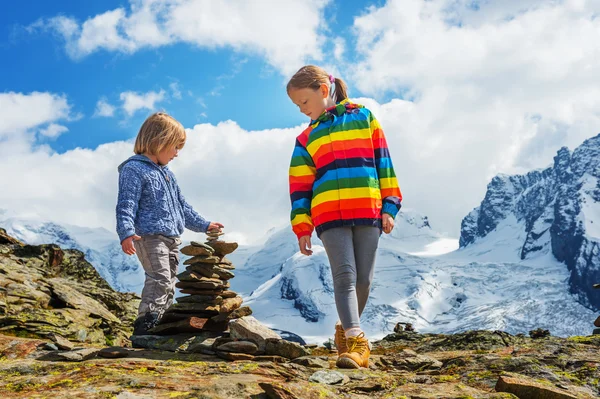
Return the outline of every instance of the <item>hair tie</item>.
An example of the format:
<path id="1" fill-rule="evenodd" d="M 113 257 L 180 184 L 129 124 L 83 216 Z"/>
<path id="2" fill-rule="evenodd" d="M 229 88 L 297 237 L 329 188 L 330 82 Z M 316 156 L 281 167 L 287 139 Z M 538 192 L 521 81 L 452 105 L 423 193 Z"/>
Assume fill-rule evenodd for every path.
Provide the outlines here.
<path id="1" fill-rule="evenodd" d="M 334 76 L 330 74 L 329 77 L 330 84 L 331 83 L 335 83 L 335 78 Z"/>

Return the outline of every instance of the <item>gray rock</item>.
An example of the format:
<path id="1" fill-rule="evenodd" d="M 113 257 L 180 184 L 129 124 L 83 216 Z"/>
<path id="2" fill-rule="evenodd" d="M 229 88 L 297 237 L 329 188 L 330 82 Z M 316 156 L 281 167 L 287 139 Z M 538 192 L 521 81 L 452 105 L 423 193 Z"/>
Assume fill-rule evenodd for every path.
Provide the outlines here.
<path id="1" fill-rule="evenodd" d="M 289 359 L 293 359 L 304 356 L 308 356 L 311 352 L 300 344 L 282 339 L 269 338 L 265 340 L 265 353 L 268 355 L 276 355 L 288 358 Z"/>
<path id="2" fill-rule="evenodd" d="M 254 343 L 247 341 L 233 341 L 221 345 L 216 348 L 219 351 L 240 353 L 253 354 L 257 352 L 258 348 Z"/>
<path id="3" fill-rule="evenodd" d="M 98 349 L 94 348 L 86 348 L 65 352 L 60 352 L 56 353 L 58 360 L 77 362 L 82 361 L 95 357 L 99 351 Z"/>
<path id="4" fill-rule="evenodd" d="M 121 347 L 117 347 L 113 346 L 113 347 L 104 348 L 99 351 L 98 354 L 99 357 L 108 358 L 123 358 L 129 356 L 129 350 L 126 349 Z"/>
<path id="5" fill-rule="evenodd" d="M 250 341 L 257 343 L 259 353 L 264 353 L 266 344 L 265 340 L 269 338 L 282 339 L 279 335 L 267 327 L 262 324 L 252 316 L 246 316 L 241 318 L 232 320 L 229 322 L 230 334 L 231 338 Z"/>
<path id="6" fill-rule="evenodd" d="M 200 353 L 210 355 L 214 355 L 215 353 L 213 349 L 213 345 L 217 339 L 214 337 L 206 338 L 198 336 L 194 338 L 194 339 L 188 346 L 185 352 L 196 353 Z"/>
<path id="7" fill-rule="evenodd" d="M 302 365 L 306 367 L 313 368 L 325 368 L 325 369 L 329 368 L 329 363 L 326 357 L 324 358 L 320 357 L 305 356 L 299 357 L 292 360 L 293 363 Z"/>
<path id="8" fill-rule="evenodd" d="M 310 376 L 309 381 L 319 383 L 331 385 L 342 384 L 350 380 L 349 378 L 343 374 L 337 371 L 331 370 L 319 370 Z"/>
<path id="9" fill-rule="evenodd" d="M 48 338 L 52 340 L 56 345 L 59 349 L 66 350 L 72 350 L 75 346 L 76 345 L 65 338 L 57 334 L 52 333 L 48 335 Z"/>

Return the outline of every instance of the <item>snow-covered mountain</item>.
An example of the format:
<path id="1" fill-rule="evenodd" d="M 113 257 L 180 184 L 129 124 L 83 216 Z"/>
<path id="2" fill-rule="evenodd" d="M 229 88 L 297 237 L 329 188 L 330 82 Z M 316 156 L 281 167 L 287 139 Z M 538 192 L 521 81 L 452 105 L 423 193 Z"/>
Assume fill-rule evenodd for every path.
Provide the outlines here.
<path id="1" fill-rule="evenodd" d="M 118 237 L 116 234 L 102 228 L 89 228 L 56 223 L 34 219 L 12 217 L 0 221 L 0 227 L 4 228 L 10 235 L 28 244 L 35 245 L 54 243 L 66 249 L 76 249 L 84 253 L 86 258 L 96 269 L 103 278 L 116 290 L 123 292 L 133 292 L 140 293 L 144 283 L 144 272 L 136 257 L 127 255 L 122 252 Z"/>
<path id="2" fill-rule="evenodd" d="M 548 254 L 536 258 L 521 260 L 517 254 L 506 254 L 507 244 L 497 236 L 475 243 L 467 248 L 450 252 L 458 246 L 455 240 L 450 240 L 433 231 L 427 219 L 414 212 L 403 212 L 396 218 L 397 226 L 390 236 L 383 235 L 380 242 L 372 291 L 361 322 L 369 337 L 378 338 L 390 332 L 398 321 L 411 322 L 420 332 L 453 332 L 471 329 L 499 329 L 513 333 L 526 332 L 537 327 L 548 328 L 555 335 L 589 334 L 595 313 L 578 303 L 569 292 L 567 267 Z M 313 255 L 307 258 L 297 251 L 295 238 L 288 226 L 272 235 L 263 248 L 251 256 L 232 283 L 232 288 L 245 294 L 245 303 L 252 308 L 256 317 L 270 326 L 289 330 L 301 335 L 306 341 L 317 342 L 331 336 L 337 317 L 334 300 L 332 279 L 325 251 L 319 240 L 313 240 Z M 492 261 L 485 256 L 503 254 L 503 259 Z"/>
<path id="3" fill-rule="evenodd" d="M 554 159 L 554 164 L 546 169 L 533 171 L 524 175 L 507 176 L 503 175 L 497 176 L 489 183 L 486 195 L 480 206 L 462 220 L 460 246 L 467 248 L 475 243 L 493 242 L 494 237 L 503 236 L 506 243 L 520 259 L 548 258 L 548 254 L 567 265 L 569 273 L 569 289 L 581 303 L 596 310 L 600 310 L 600 290 L 594 290 L 591 285 L 600 281 L 600 135 L 587 140 L 571 153 L 567 148 L 561 148 Z"/>

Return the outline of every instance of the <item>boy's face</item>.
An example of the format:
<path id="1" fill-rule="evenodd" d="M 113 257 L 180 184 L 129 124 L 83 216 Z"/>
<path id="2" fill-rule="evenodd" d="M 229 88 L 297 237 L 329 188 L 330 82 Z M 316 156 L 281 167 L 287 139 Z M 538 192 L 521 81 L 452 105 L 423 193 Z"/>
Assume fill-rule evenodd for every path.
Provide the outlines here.
<path id="1" fill-rule="evenodd" d="M 293 103 L 297 105 L 301 112 L 313 120 L 315 120 L 324 112 L 328 105 L 328 95 L 329 88 L 326 84 L 322 84 L 320 88 L 316 90 L 310 88 L 296 89 L 291 89 L 288 94 Z"/>
<path id="2" fill-rule="evenodd" d="M 179 148 L 176 146 L 171 146 L 165 148 L 157 154 L 156 158 L 159 165 L 164 166 L 168 164 L 173 159 L 178 156 Z"/>

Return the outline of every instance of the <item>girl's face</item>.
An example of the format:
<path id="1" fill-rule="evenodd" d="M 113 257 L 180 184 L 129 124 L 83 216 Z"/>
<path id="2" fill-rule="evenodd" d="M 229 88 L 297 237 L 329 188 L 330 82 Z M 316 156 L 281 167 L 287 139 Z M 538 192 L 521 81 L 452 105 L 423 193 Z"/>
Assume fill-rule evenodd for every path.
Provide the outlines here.
<path id="1" fill-rule="evenodd" d="M 156 157 L 157 161 L 158 164 L 162 166 L 166 165 L 172 160 L 176 157 L 178 156 L 179 148 L 180 147 L 175 146 L 171 146 L 165 148 L 158 153 Z"/>
<path id="2" fill-rule="evenodd" d="M 329 86 L 323 83 L 318 90 L 314 90 L 310 88 L 296 89 L 290 89 L 288 94 L 293 103 L 297 105 L 301 112 L 313 120 L 315 120 L 329 107 L 335 105 L 333 101 L 329 96 Z"/>

